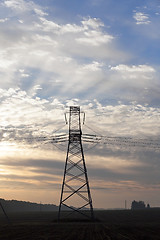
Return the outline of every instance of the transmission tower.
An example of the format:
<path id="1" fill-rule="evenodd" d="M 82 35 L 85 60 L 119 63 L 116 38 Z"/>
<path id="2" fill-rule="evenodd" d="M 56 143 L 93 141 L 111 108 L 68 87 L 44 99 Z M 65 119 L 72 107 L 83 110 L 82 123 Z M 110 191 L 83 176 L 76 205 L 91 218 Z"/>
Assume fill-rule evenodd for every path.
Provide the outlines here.
<path id="1" fill-rule="evenodd" d="M 85 162 L 81 136 L 82 136 L 81 125 L 81 114 L 79 106 L 70 106 L 69 115 L 69 139 L 66 159 L 62 187 L 60 201 L 58 217 L 59 221 L 61 217 L 61 212 L 65 209 L 71 211 L 66 211 L 68 216 L 74 213 L 79 213 L 84 216 L 89 218 L 92 220 L 94 219 L 94 215 L 93 211 L 92 200 L 89 185 L 87 170 Z"/>

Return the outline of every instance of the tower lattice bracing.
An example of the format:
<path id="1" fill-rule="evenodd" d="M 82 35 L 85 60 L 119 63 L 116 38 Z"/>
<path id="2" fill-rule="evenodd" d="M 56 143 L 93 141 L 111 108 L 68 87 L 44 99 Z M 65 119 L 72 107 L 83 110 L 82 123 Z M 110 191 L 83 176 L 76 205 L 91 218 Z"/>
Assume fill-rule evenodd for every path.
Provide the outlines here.
<path id="1" fill-rule="evenodd" d="M 79 106 L 71 106 L 69 113 L 69 138 L 68 147 L 65 165 L 63 181 L 62 186 L 60 202 L 59 209 L 59 214 L 58 218 L 60 219 L 63 210 L 71 210 L 69 211 L 65 211 L 67 214 L 67 216 L 74 213 L 79 213 L 83 215 L 92 219 L 94 218 L 93 211 L 92 200 L 90 192 L 88 177 L 87 172 L 81 138 L 82 134 L 81 127 L 81 114 Z"/>

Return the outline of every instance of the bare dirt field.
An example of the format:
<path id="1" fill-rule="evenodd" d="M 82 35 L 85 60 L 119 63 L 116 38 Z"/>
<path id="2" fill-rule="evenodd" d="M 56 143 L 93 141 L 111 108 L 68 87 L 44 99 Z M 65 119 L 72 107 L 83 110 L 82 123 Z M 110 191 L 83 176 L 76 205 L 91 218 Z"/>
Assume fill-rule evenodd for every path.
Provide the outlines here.
<path id="1" fill-rule="evenodd" d="M 31 212 L 25 213 L 15 213 L 9 214 L 9 216 L 12 224 L 8 224 L 4 216 L 0 213 L 0 240 L 59 240 L 63 239 L 68 240 L 156 240 L 160 239 L 160 209 L 152 209 L 148 210 L 139 210 L 135 211 L 127 210 L 95 211 L 96 222 L 91 222 L 81 219 L 82 220 L 74 219 L 76 220 L 71 219 L 67 221 L 63 221 L 57 222 L 57 212 L 43 212 L 35 213 Z"/>

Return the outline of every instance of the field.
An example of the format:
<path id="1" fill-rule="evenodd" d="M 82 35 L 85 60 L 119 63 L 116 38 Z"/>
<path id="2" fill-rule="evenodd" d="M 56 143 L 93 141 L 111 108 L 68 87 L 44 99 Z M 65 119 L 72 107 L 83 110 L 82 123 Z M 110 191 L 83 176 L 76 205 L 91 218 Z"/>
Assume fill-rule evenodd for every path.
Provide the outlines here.
<path id="1" fill-rule="evenodd" d="M 96 221 L 94 222 L 85 221 L 76 219 L 72 220 L 57 222 L 57 212 L 41 212 L 15 213 L 9 214 L 9 216 L 12 224 L 8 224 L 4 216 L 0 212 L 0 240 L 59 240 L 63 239 L 68 240 L 156 240 L 160 239 L 160 209 L 151 209 L 147 210 L 139 210 L 135 211 L 127 210 L 117 210 L 95 211 L 95 215 Z"/>

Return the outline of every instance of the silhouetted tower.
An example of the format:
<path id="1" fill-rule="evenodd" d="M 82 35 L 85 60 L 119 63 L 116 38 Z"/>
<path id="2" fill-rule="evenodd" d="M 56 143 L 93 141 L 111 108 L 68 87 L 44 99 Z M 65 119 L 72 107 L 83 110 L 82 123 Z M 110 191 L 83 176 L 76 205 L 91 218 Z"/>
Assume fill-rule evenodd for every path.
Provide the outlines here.
<path id="1" fill-rule="evenodd" d="M 70 210 L 67 215 L 67 216 L 73 213 L 79 213 L 93 220 L 94 218 L 92 202 L 90 191 L 89 184 L 83 150 L 81 136 L 82 136 L 81 125 L 81 114 L 79 106 L 70 106 L 69 117 L 69 138 L 68 147 L 65 165 L 64 174 L 61 193 L 58 218 L 60 221 L 62 210 L 67 209 L 65 210 Z M 89 206 L 89 211 L 86 211 L 86 207 L 88 209 Z"/>

